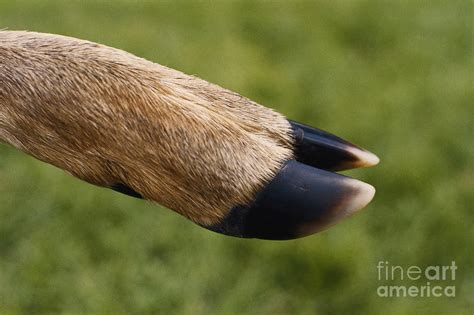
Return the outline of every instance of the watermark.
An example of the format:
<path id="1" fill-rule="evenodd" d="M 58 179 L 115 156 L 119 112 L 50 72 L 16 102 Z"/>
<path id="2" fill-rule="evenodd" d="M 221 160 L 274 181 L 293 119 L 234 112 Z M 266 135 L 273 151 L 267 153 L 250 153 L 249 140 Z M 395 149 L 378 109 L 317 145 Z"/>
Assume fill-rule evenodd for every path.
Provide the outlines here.
<path id="1" fill-rule="evenodd" d="M 377 287 L 377 295 L 381 297 L 456 297 L 456 288 L 453 282 L 456 278 L 456 273 L 457 267 L 455 261 L 452 261 L 450 265 L 434 265 L 423 267 L 414 265 L 405 267 L 391 264 L 387 261 L 379 261 L 377 265 L 378 280 L 385 283 Z M 405 283 L 411 281 L 417 281 L 409 285 L 399 285 L 398 283 L 403 281 Z M 423 284 L 419 285 L 420 281 Z"/>

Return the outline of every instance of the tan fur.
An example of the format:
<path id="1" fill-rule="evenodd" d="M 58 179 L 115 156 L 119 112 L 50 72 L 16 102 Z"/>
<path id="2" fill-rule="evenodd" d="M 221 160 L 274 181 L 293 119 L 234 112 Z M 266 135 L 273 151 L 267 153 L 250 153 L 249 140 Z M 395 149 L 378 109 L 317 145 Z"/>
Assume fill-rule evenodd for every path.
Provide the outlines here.
<path id="1" fill-rule="evenodd" d="M 120 50 L 81 40 L 55 35 L 28 32 L 0 31 L 0 139 L 40 159 L 63 169 L 84 180 L 96 185 L 108 187 L 116 183 L 123 183 L 149 199 L 170 208 L 200 224 L 217 223 L 233 206 L 249 203 L 263 186 L 274 177 L 284 162 L 292 157 L 292 142 L 289 123 L 284 117 L 239 95 L 205 81 L 145 60 Z"/>

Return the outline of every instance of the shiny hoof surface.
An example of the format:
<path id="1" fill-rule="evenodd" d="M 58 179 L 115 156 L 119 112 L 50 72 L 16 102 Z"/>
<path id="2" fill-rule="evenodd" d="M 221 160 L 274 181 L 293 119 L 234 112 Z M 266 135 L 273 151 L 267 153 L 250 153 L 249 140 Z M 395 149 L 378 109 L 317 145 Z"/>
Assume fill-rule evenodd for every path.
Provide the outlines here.
<path id="1" fill-rule="evenodd" d="M 295 153 L 296 160 L 291 160 L 286 163 L 272 181 L 261 191 L 250 205 L 234 207 L 222 222 L 206 228 L 219 233 L 238 237 L 277 240 L 287 240 L 306 236 L 325 229 L 365 207 L 372 199 L 375 193 L 375 188 L 366 183 L 329 171 L 337 171 L 360 167 L 367 167 L 377 164 L 379 160 L 375 155 L 327 132 L 297 123 L 291 122 L 293 129 L 296 146 Z"/>

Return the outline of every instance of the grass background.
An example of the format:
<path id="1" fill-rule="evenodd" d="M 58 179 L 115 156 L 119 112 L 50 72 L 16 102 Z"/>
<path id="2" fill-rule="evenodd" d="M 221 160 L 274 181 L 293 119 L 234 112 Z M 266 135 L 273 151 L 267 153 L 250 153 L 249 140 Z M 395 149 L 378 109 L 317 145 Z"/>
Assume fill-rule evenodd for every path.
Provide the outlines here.
<path id="1" fill-rule="evenodd" d="M 326 129 L 363 146 L 378 154 L 382 161 L 377 168 L 347 172 L 351 175 L 373 184 L 379 192 L 365 211 L 321 234 L 300 240 L 281 242 L 236 239 L 213 234 L 160 207 L 80 182 L 55 168 L 39 162 L 5 145 L 0 145 L 0 314 L 76 313 L 81 314 L 342 314 L 407 314 L 472 314 L 474 285 L 473 210 L 474 198 L 473 85 L 473 3 L 469 1 L 311 1 L 263 2 L 225 1 L 208 2 L 82 1 L 0 1 L 0 28 L 58 33 L 104 43 L 203 78 L 243 94 L 294 119 Z M 446 265 L 455 260 L 458 266 L 456 281 L 441 284 L 456 284 L 456 298 L 378 298 L 377 262 L 381 260 L 404 266 Z M 388 283 L 424 285 L 426 281 Z"/>

